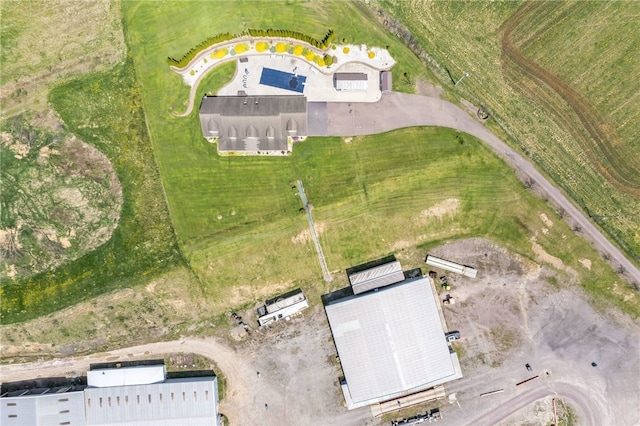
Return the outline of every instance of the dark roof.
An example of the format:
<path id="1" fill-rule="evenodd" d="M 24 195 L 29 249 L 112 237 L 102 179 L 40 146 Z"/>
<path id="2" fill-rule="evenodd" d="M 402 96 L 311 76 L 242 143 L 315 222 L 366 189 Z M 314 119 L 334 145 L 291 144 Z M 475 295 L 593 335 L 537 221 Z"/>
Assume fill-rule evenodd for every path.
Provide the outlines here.
<path id="1" fill-rule="evenodd" d="M 368 80 L 368 77 L 366 73 L 335 73 L 334 76 L 334 80 Z"/>
<path id="2" fill-rule="evenodd" d="M 306 98 L 302 96 L 290 95 L 288 96 L 255 96 L 239 97 L 235 96 L 213 97 L 203 97 L 199 114 L 204 138 L 218 138 L 218 151 L 242 151 L 247 152 L 270 151 L 289 151 L 288 137 L 307 136 L 307 105 Z"/>
<path id="3" fill-rule="evenodd" d="M 382 71 L 381 74 L 381 90 L 386 92 L 387 91 L 391 91 L 392 89 L 392 75 L 391 71 Z"/>
<path id="4" fill-rule="evenodd" d="M 200 114 L 218 114 L 224 116 L 237 116 L 241 117 L 262 116 L 276 116 L 283 113 L 306 113 L 306 98 L 302 96 L 238 96 L 210 97 L 204 96 L 200 109 Z"/>

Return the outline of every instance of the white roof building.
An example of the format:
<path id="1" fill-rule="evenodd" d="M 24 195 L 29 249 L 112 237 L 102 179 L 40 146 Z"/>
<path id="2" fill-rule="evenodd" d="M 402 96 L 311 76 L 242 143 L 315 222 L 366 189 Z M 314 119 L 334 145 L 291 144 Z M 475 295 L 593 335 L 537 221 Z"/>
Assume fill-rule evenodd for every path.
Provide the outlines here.
<path id="1" fill-rule="evenodd" d="M 108 368 L 110 364 L 101 364 L 87 373 L 88 386 L 18 391 L 0 397 L 0 424 L 10 426 L 55 426 L 59 425 L 80 426 L 116 425 L 139 426 L 219 426 L 217 377 L 211 372 L 205 372 L 203 377 L 167 378 L 164 364 L 129 366 L 134 363 L 120 363 L 128 366 Z"/>
<path id="2" fill-rule="evenodd" d="M 377 403 L 415 393 L 463 377 L 457 356 L 445 340 L 443 325 L 438 312 L 437 303 L 428 278 L 421 277 L 363 293 L 328 302 L 325 308 L 344 374 L 343 393 L 349 409 Z"/>
<path id="3" fill-rule="evenodd" d="M 90 387 L 103 387 L 124 386 L 161 383 L 165 381 L 166 371 L 164 364 L 157 365 L 144 365 L 132 367 L 115 368 L 93 369 L 87 372 L 87 385 Z"/>
<path id="4" fill-rule="evenodd" d="M 58 392 L 34 394 L 25 391 L 25 395 L 6 396 L 1 398 L 0 411 L 0 424 L 4 426 L 47 426 L 56 425 L 81 426 L 85 425 L 85 417 L 83 395 L 81 391 L 58 393 Z"/>
<path id="5" fill-rule="evenodd" d="M 340 73 L 336 73 L 333 75 L 334 87 L 337 91 L 366 91 L 368 87 L 368 75 L 365 73 L 357 73 L 344 72 Z"/>

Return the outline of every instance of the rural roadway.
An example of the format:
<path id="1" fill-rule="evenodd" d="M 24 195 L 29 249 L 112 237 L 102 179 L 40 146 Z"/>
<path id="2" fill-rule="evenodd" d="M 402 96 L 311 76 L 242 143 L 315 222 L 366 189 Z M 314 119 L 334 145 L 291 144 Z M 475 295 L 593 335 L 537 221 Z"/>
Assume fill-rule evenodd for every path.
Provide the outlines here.
<path id="1" fill-rule="evenodd" d="M 264 411 L 256 409 L 256 405 L 261 406 L 265 393 L 272 395 L 282 392 L 286 393 L 281 384 L 275 381 L 265 382 L 265 378 L 255 381 L 256 367 L 251 361 L 238 354 L 230 347 L 212 338 L 204 339 L 185 338 L 181 340 L 148 344 L 80 357 L 58 359 L 47 361 L 22 364 L 2 365 L 0 371 L 3 382 L 29 380 L 45 376 L 50 377 L 80 376 L 88 370 L 90 364 L 95 363 L 123 361 L 150 357 L 179 352 L 189 352 L 213 359 L 226 377 L 226 395 L 220 405 L 220 412 L 225 413 L 232 425 L 255 424 L 272 424 L 265 417 Z M 507 418 L 520 409 L 549 396 L 561 397 L 573 403 L 581 419 L 589 419 L 584 423 L 592 425 L 602 424 L 591 398 L 578 387 L 563 382 L 556 382 L 544 385 L 517 396 L 467 423 L 471 425 L 489 425 L 496 424 Z M 328 410 L 324 411 L 320 423 L 349 425 L 364 424 L 371 420 L 370 410 L 366 409 L 349 411 L 342 409 L 337 415 Z M 270 404 L 270 414 L 273 420 L 291 419 L 285 401 L 278 404 Z"/>
<path id="2" fill-rule="evenodd" d="M 310 119 L 315 115 L 326 121 L 326 132 L 322 131 L 318 136 L 352 136 L 376 134 L 400 128 L 418 126 L 437 126 L 450 128 L 467 133 L 483 141 L 516 170 L 534 180 L 538 190 L 544 192 L 550 200 L 565 211 L 568 217 L 581 227 L 581 231 L 601 253 L 607 253 L 612 261 L 623 267 L 626 277 L 632 282 L 640 283 L 640 270 L 615 246 L 606 237 L 560 190 L 549 181 L 528 161 L 493 134 L 467 112 L 453 104 L 439 98 L 393 92 L 382 97 L 381 101 L 374 103 L 309 103 Z"/>

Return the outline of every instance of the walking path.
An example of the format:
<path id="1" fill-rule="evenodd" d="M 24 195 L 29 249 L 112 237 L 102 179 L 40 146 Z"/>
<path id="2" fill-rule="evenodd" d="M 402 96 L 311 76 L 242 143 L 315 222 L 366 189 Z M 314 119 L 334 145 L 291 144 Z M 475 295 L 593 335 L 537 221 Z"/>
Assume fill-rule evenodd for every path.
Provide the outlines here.
<path id="1" fill-rule="evenodd" d="M 297 183 L 298 188 L 303 207 L 305 211 L 309 224 L 310 230 L 318 255 L 319 259 L 323 272 L 324 280 L 327 282 L 331 282 L 333 279 L 328 270 L 326 262 L 318 237 L 311 214 L 308 201 L 303 186 L 302 181 L 298 180 Z"/>
<path id="2" fill-rule="evenodd" d="M 418 126 L 437 126 L 451 128 L 467 133 L 483 141 L 516 170 L 533 179 L 538 189 L 547 195 L 549 199 L 565 211 L 568 217 L 582 228 L 582 234 L 588 237 L 600 252 L 608 254 L 613 261 L 624 268 L 626 277 L 631 281 L 640 282 L 640 269 L 631 262 L 564 194 L 541 174 L 534 166 L 459 107 L 442 99 L 394 92 L 384 96 L 378 103 L 327 103 L 327 136 L 351 136 L 376 134 L 400 128 Z"/>

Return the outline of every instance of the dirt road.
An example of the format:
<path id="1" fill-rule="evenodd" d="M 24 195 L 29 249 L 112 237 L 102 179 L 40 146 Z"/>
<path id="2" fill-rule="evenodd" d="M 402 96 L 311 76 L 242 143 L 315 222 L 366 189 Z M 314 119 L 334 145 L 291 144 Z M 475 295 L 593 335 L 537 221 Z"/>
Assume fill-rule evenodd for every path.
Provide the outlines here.
<path id="1" fill-rule="evenodd" d="M 28 380 L 45 377 L 84 376 L 92 363 L 158 358 L 171 353 L 193 353 L 212 359 L 226 379 L 226 393 L 218 408 L 229 420 L 231 425 L 287 425 L 291 424 L 318 425 L 332 424 L 353 425 L 372 424 L 371 414 L 368 408 L 350 411 L 343 407 L 341 394 L 337 385 L 338 372 L 334 361 L 336 348 L 330 343 L 330 332 L 321 306 L 309 311 L 304 316 L 262 331 L 254 330 L 250 339 L 234 347 L 212 338 L 203 339 L 189 338 L 176 341 L 153 343 L 86 356 L 23 364 L 5 365 L 0 366 L 0 379 L 4 382 Z M 265 410 L 266 403 L 270 409 Z"/>
<path id="2" fill-rule="evenodd" d="M 584 424 L 593 425 L 603 424 L 599 416 L 592 409 L 588 395 L 578 390 L 573 386 L 562 383 L 557 383 L 552 385 L 538 388 L 519 395 L 484 415 L 473 420 L 468 424 L 475 425 L 494 425 L 506 419 L 514 413 L 523 408 L 549 396 L 558 396 L 570 402 L 572 406 L 578 409 L 580 418 Z"/>
<path id="3" fill-rule="evenodd" d="M 451 103 L 438 98 L 400 93 L 393 93 L 382 97 L 382 100 L 376 103 L 327 103 L 328 136 L 350 136 L 376 134 L 404 127 L 421 126 L 436 126 L 452 128 L 472 135 L 483 141 L 516 170 L 531 178 L 540 190 L 554 203 L 565 210 L 567 216 L 580 226 L 584 235 L 591 241 L 598 250 L 609 255 L 611 259 L 624 268 L 627 279 L 640 283 L 640 270 L 630 261 L 600 231 L 563 193 L 543 176 L 534 166 L 459 107 Z"/>

